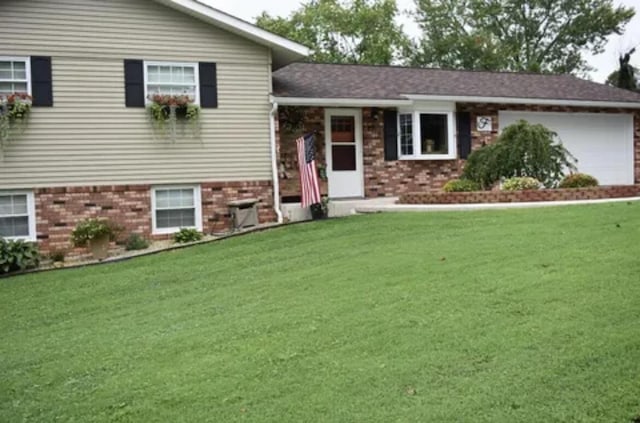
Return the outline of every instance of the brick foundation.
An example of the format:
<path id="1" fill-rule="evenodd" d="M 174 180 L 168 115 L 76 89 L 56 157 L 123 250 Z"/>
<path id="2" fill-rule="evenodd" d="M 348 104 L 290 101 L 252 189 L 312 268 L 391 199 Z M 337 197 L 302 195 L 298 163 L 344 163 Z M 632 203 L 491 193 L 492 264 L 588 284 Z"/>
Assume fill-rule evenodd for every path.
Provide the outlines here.
<path id="1" fill-rule="evenodd" d="M 151 235 L 151 185 L 120 185 L 116 186 L 95 186 L 56 188 L 42 188 L 34 190 L 36 213 L 36 230 L 41 252 L 46 254 L 52 251 L 66 251 L 70 257 L 84 254 L 86 249 L 73 249 L 70 243 L 70 235 L 77 222 L 87 218 L 106 218 L 124 228 L 120 238 L 126 239 L 130 233 L 136 233 L 150 239 L 165 239 L 168 235 Z M 268 181 L 257 181 L 253 182 L 200 182 L 202 206 L 203 230 L 205 234 L 225 231 L 231 229 L 231 221 L 227 205 L 229 201 L 241 199 L 259 198 L 259 221 L 263 223 L 275 221 L 275 215 L 273 208 L 272 183 Z"/>
<path id="2" fill-rule="evenodd" d="M 365 194 L 366 198 L 396 196 L 409 193 L 438 190 L 448 181 L 461 175 L 465 160 L 406 160 L 384 161 L 384 137 L 383 108 L 363 108 L 363 153 Z M 561 106 L 545 106 L 472 103 L 458 103 L 457 111 L 471 113 L 472 151 L 495 141 L 499 130 L 499 110 L 554 112 L 613 113 L 630 113 L 634 115 L 635 175 L 635 182 L 640 185 L 640 111 L 632 109 L 588 108 Z M 325 165 L 324 126 L 324 109 L 320 107 L 303 108 L 303 127 L 295 133 L 290 134 L 283 131 L 279 136 L 279 154 L 282 172 L 280 181 L 282 196 L 299 195 L 299 185 L 295 139 L 303 133 L 318 131 L 316 142 L 318 164 Z M 476 122 L 477 116 L 492 116 L 492 129 L 489 133 L 477 131 Z M 323 193 L 327 192 L 326 181 L 321 186 Z"/>
<path id="3" fill-rule="evenodd" d="M 492 191 L 458 192 L 449 193 L 440 191 L 404 193 L 399 199 L 399 204 L 456 204 L 489 203 L 530 202 L 586 200 L 616 198 L 624 198 L 640 196 L 640 184 L 630 186 L 606 186 L 589 188 L 569 189 L 552 189 L 517 191 Z"/>

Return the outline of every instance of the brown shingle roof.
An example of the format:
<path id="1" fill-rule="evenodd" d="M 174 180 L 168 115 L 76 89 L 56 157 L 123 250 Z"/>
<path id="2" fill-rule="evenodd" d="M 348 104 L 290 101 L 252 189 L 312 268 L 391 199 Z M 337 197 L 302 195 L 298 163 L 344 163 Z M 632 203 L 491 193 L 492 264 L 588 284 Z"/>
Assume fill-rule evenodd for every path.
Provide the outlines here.
<path id="1" fill-rule="evenodd" d="M 320 64 L 310 63 L 295 63 L 274 72 L 274 95 L 285 97 L 320 98 L 385 99 L 406 99 L 402 94 L 450 96 L 498 97 L 558 100 L 621 102 L 640 103 L 640 94 L 581 79 L 570 75 L 558 75 L 523 73 L 448 70 L 386 66 Z"/>

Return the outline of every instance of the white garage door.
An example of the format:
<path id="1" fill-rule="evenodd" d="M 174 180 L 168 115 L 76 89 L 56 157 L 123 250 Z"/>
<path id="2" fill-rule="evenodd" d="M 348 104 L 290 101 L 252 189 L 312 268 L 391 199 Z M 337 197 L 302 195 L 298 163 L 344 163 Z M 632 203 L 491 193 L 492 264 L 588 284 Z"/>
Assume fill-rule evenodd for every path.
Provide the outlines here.
<path id="1" fill-rule="evenodd" d="M 520 119 L 524 119 L 532 123 L 539 123 L 556 132 L 563 144 L 578 160 L 577 166 L 579 171 L 595 176 L 602 185 L 630 185 L 634 183 L 633 138 L 633 117 L 629 114 L 558 113 L 500 111 L 499 116 L 500 130 Z"/>

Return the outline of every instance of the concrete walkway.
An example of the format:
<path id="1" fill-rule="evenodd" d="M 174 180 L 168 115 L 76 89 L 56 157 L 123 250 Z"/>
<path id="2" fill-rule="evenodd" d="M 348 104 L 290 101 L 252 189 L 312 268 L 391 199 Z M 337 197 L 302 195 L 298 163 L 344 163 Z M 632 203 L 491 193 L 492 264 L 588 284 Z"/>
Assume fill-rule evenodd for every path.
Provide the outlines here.
<path id="1" fill-rule="evenodd" d="M 573 205 L 600 204 L 607 203 L 623 202 L 640 201 L 640 197 L 630 197 L 628 198 L 602 199 L 592 200 L 559 201 L 543 202 L 494 203 L 454 204 L 424 204 L 420 205 L 402 204 L 360 204 L 354 208 L 355 212 L 360 213 L 395 212 L 425 212 L 448 211 L 465 211 L 482 210 L 505 209 L 534 208 Z"/>

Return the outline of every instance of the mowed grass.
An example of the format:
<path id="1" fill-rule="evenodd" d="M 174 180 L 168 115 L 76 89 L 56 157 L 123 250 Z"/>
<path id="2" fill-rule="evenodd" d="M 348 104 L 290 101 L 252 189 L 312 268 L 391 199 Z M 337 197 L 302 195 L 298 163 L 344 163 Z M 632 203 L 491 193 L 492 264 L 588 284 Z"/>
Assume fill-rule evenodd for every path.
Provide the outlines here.
<path id="1" fill-rule="evenodd" d="M 0 422 L 123 422 L 630 422 L 640 414 L 640 203 L 626 203 L 512 211 L 369 215 L 286 227 L 210 244 L 113 264 L 0 279 Z"/>

